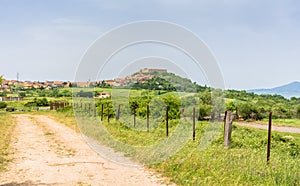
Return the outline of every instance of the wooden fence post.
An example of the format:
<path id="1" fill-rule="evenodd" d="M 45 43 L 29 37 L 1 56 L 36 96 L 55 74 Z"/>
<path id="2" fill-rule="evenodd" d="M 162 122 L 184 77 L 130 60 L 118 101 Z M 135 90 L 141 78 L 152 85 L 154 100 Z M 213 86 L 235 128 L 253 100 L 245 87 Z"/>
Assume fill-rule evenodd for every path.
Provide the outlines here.
<path id="1" fill-rule="evenodd" d="M 271 138 L 272 124 L 272 112 L 270 112 L 269 117 L 268 133 L 268 137 L 267 152 L 267 162 L 268 164 L 270 160 L 270 156 L 271 142 Z"/>
<path id="2" fill-rule="evenodd" d="M 108 124 L 110 121 L 110 113 L 109 104 L 107 102 L 107 112 L 108 120 Z"/>
<path id="3" fill-rule="evenodd" d="M 224 132 L 223 130 L 224 134 L 225 136 L 225 131 L 226 121 L 227 115 L 227 111 L 225 111 L 224 122 Z"/>
<path id="4" fill-rule="evenodd" d="M 236 118 L 235 118 L 238 122 L 239 120 L 239 111 L 237 106 L 236 109 Z"/>
<path id="5" fill-rule="evenodd" d="M 184 108 L 181 108 L 180 111 L 181 117 L 184 117 L 184 110 L 185 112 Z"/>
<path id="6" fill-rule="evenodd" d="M 147 104 L 147 130 L 149 133 L 149 104 Z"/>
<path id="7" fill-rule="evenodd" d="M 169 134 L 168 125 L 168 119 L 169 121 L 168 115 L 168 111 L 169 109 L 167 105 L 166 108 L 166 134 L 167 138 Z"/>
<path id="8" fill-rule="evenodd" d="M 102 102 L 101 107 L 101 121 L 103 121 L 103 111 L 104 113 L 103 109 L 104 111 L 104 106 Z"/>
<path id="9" fill-rule="evenodd" d="M 94 105 L 94 117 L 98 116 L 97 115 L 96 105 Z"/>
<path id="10" fill-rule="evenodd" d="M 234 117 L 232 117 L 232 113 L 231 111 L 227 111 L 226 117 L 225 119 L 225 123 L 224 138 L 224 146 L 226 147 L 230 147 L 231 141 L 232 125 L 232 124 Z"/>
<path id="11" fill-rule="evenodd" d="M 136 107 L 134 107 L 134 129 L 136 126 Z"/>
<path id="12" fill-rule="evenodd" d="M 91 105 L 92 104 L 88 103 L 88 115 L 90 118 L 91 114 Z"/>
<path id="13" fill-rule="evenodd" d="M 196 120 L 195 112 L 195 108 L 193 108 L 193 140 L 195 140 L 195 136 L 196 132 L 195 133 L 196 125 L 195 127 L 196 123 L 195 118 Z"/>
<path id="14" fill-rule="evenodd" d="M 120 105 L 118 105 L 118 107 L 116 115 L 116 119 L 119 120 L 120 116 Z"/>

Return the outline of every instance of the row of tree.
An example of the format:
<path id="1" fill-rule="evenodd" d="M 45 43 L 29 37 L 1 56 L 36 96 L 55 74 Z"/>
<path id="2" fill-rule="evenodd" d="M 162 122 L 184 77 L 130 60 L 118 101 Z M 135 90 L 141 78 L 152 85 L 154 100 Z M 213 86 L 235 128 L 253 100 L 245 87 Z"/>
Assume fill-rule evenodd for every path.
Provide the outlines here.
<path id="1" fill-rule="evenodd" d="M 193 94 L 191 93 L 181 97 L 174 92 L 167 92 L 143 90 L 140 96 L 129 96 L 129 103 L 124 103 L 124 105 L 129 104 L 131 115 L 135 110 L 137 117 L 146 118 L 147 109 L 147 105 L 149 105 L 151 110 L 151 114 L 159 116 L 159 112 L 161 116 L 162 111 L 164 111 L 166 106 L 170 107 L 169 114 L 170 119 L 177 119 L 181 117 L 181 114 L 187 115 L 191 115 L 193 108 L 196 108 L 197 116 L 199 120 L 206 119 L 209 117 L 219 117 L 227 110 L 238 112 L 239 117 L 245 120 L 251 119 L 252 120 L 260 120 L 268 117 L 269 112 L 272 111 L 274 118 L 300 118 L 300 98 L 293 98 L 289 100 L 277 95 L 272 96 L 249 94 L 243 91 L 224 91 L 217 89 L 212 91 L 207 90 Z M 102 99 L 97 101 L 98 105 L 109 103 L 112 114 L 117 108 L 116 104 L 113 106 L 111 99 L 107 98 L 108 99 Z M 231 98 L 235 93 L 240 95 L 235 99 Z"/>

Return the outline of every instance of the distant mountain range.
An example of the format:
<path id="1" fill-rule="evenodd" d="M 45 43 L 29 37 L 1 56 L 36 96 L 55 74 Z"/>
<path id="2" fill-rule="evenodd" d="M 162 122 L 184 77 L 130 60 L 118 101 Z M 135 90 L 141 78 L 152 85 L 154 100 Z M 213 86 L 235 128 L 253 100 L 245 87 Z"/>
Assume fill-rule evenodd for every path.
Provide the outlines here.
<path id="1" fill-rule="evenodd" d="M 273 95 L 276 94 L 281 95 L 288 99 L 292 97 L 300 97 L 300 82 L 293 82 L 282 86 L 276 87 L 269 89 L 254 89 L 246 91 L 248 92 L 253 92 L 257 94 L 269 94 Z"/>

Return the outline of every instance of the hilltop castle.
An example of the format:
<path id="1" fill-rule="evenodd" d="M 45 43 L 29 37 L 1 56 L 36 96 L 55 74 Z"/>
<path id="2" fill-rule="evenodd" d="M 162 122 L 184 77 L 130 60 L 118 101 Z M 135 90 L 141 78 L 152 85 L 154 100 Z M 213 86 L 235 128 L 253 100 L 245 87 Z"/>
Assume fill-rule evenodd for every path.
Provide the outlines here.
<path id="1" fill-rule="evenodd" d="M 154 69 L 144 68 L 140 70 L 141 73 L 145 73 L 156 72 L 162 73 L 163 72 L 167 72 L 167 70 L 165 69 Z"/>

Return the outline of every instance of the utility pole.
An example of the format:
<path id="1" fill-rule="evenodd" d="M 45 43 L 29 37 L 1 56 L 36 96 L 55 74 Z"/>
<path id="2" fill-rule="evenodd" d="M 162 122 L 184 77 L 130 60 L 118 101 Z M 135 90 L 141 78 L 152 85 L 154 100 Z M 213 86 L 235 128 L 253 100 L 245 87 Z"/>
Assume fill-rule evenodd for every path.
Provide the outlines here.
<path id="1" fill-rule="evenodd" d="M 17 71 L 17 80 L 16 91 L 18 95 L 19 83 L 19 73 Z M 19 98 L 19 95 L 18 96 Z"/>

